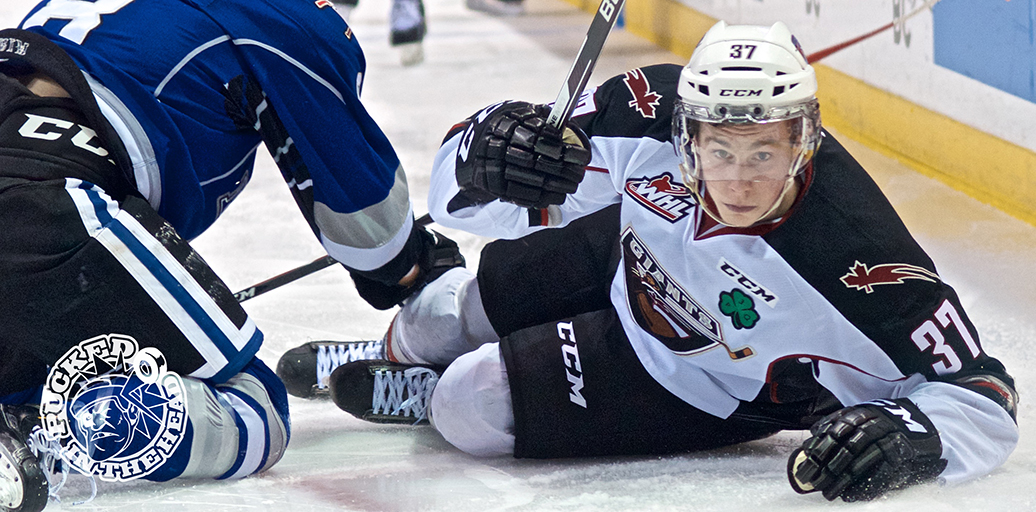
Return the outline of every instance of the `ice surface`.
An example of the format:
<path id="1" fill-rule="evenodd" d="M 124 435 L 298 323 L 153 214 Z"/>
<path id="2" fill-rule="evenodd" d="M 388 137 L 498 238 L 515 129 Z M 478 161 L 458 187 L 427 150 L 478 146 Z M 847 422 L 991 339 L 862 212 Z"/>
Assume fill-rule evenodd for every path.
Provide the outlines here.
<path id="1" fill-rule="evenodd" d="M 1036 326 L 1033 271 L 1036 267 L 1036 229 L 908 169 L 893 160 L 844 139 L 846 145 L 875 176 L 946 280 L 955 286 L 980 333 L 986 350 L 1003 361 L 1017 380 L 1022 399 L 1019 417 L 1021 444 L 1005 465 L 988 476 L 958 487 L 919 486 L 875 502 L 859 504 L 829 503 L 817 495 L 800 496 L 791 491 L 785 477 L 786 454 L 803 439 L 802 433 L 789 433 L 727 449 L 688 455 L 547 461 L 472 458 L 452 448 L 430 428 L 384 427 L 356 420 L 327 403 L 291 399 L 293 437 L 284 459 L 264 475 L 233 482 L 101 483 L 99 497 L 84 506 L 69 505 L 90 493 L 82 478 L 69 483 L 62 503 L 52 502 L 48 510 L 104 511 L 257 510 L 333 511 L 633 510 L 790 511 L 847 508 L 870 511 L 1036 511 L 1036 446 L 1031 425 L 1036 415 L 1028 405 L 1034 391 Z M 396 50 L 388 46 L 388 0 L 363 0 L 352 16 L 354 31 L 366 51 L 368 67 L 363 99 L 396 147 L 409 177 L 417 215 L 425 211 L 429 166 L 445 130 L 480 107 L 506 97 L 546 103 L 553 100 L 583 38 L 590 17 L 557 0 L 527 0 L 529 14 L 502 20 L 466 10 L 460 0 L 425 0 L 430 29 L 425 44 L 425 64 L 402 68 Z M 235 291 L 323 255 L 267 155 L 263 154 L 248 188 L 211 230 L 195 241 L 194 246 Z M 259 355 L 272 365 L 285 350 L 312 339 L 369 339 L 381 336 L 393 313 L 375 311 L 358 298 L 345 271 L 333 267 L 244 304 L 267 338 Z M 621 30 L 611 36 L 591 83 L 638 65 L 683 61 Z M 33 4 L 26 0 L 4 0 L 0 6 L 0 23 L 12 27 Z M 473 268 L 484 239 L 447 230 L 461 245 Z"/>

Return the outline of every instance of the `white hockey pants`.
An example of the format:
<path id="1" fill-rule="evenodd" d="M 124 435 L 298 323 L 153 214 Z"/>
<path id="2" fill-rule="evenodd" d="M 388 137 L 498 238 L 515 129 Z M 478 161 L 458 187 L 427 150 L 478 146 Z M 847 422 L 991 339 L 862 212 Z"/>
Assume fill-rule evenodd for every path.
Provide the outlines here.
<path id="1" fill-rule="evenodd" d="M 450 270 L 430 283 L 416 295 L 408 300 L 393 320 L 386 337 L 389 358 L 399 362 L 445 366 L 461 355 L 474 350 L 485 343 L 495 342 L 499 340 L 483 309 L 476 275 L 462 266 Z"/>
<path id="2" fill-rule="evenodd" d="M 457 358 L 441 376 L 433 392 L 430 410 L 432 424 L 446 440 L 464 452 L 481 457 L 512 455 L 514 450 L 514 420 L 507 374 L 498 343 L 487 343 L 475 350 Z"/>

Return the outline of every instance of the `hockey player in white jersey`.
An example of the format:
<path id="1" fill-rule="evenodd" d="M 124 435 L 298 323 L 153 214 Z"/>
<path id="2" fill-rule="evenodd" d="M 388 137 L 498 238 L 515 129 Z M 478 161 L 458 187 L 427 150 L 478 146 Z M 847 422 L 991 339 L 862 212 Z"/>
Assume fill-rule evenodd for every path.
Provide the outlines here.
<path id="1" fill-rule="evenodd" d="M 279 378 L 255 356 L 264 336 L 225 285 L 188 244 L 225 211 L 250 180 L 256 153 L 265 143 L 312 230 L 329 254 L 348 268 L 362 297 L 376 307 L 391 308 L 441 272 L 439 253 L 453 266 L 462 263 L 455 244 L 414 223 L 405 174 L 390 142 L 359 101 L 366 60 L 351 30 L 327 0 L 44 0 L 31 10 L 18 29 L 0 30 L 0 436 L 0 509 L 30 511 L 45 506 L 48 492 L 36 456 L 26 454 L 29 438 L 44 429 L 68 452 L 75 446 L 85 465 L 65 464 L 106 479 L 237 478 L 266 470 L 280 460 L 290 437 L 286 392 Z"/>
<path id="2" fill-rule="evenodd" d="M 987 355 L 960 302 L 866 172 L 821 126 L 815 75 L 786 26 L 729 26 L 721 21 L 704 36 L 686 66 L 649 66 L 612 78 L 588 95 L 571 120 L 588 135 L 592 159 L 576 192 L 558 197 L 557 169 L 534 165 L 541 148 L 529 144 L 543 123 L 526 103 L 509 102 L 487 108 L 449 133 L 436 158 L 429 203 L 433 217 L 441 224 L 500 239 L 485 246 L 477 275 L 454 268 L 404 305 L 385 338 L 387 361 L 356 361 L 337 368 L 330 376 L 331 396 L 339 407 L 368 420 L 410 422 L 425 417 L 448 441 L 467 453 L 535 458 L 664 453 L 712 448 L 764 437 L 785 429 L 809 429 L 811 436 L 789 455 L 787 474 L 794 491 L 849 501 L 872 499 L 902 487 L 934 481 L 955 484 L 985 475 L 1005 462 L 1018 441 L 1013 381 L 999 361 Z"/>

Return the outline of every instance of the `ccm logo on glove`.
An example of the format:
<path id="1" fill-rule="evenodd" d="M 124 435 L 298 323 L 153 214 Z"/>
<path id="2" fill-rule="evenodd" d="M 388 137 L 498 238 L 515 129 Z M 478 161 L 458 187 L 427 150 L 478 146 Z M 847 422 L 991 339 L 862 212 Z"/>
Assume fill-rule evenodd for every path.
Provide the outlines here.
<path id="1" fill-rule="evenodd" d="M 563 203 L 567 195 L 576 191 L 591 157 L 589 139 L 577 126 L 567 126 L 562 130 L 546 123 L 550 110 L 544 105 L 534 105 L 524 102 L 505 102 L 489 106 L 471 117 L 457 153 L 456 174 L 458 186 L 469 197 L 479 203 L 487 203 L 497 199 L 530 208 L 542 208 Z"/>
<path id="2" fill-rule="evenodd" d="M 948 461 L 941 459 L 942 447 L 938 432 L 929 419 L 909 399 L 881 400 L 844 408 L 823 418 L 811 428 L 811 437 L 790 455 L 788 466 L 788 476 L 793 489 L 800 493 L 821 491 L 826 499 L 831 500 L 840 497 L 845 501 L 871 500 L 893 490 L 933 480 L 944 470 Z"/>

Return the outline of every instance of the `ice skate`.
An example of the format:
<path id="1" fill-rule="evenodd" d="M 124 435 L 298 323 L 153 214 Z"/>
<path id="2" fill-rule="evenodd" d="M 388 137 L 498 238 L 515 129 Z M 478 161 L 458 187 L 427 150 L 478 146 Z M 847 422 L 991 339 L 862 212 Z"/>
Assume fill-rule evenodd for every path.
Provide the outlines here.
<path id="1" fill-rule="evenodd" d="M 330 396 L 338 407 L 363 420 L 378 423 L 424 424 L 429 422 L 428 408 L 433 390 L 439 378 L 439 372 L 431 367 L 395 363 L 385 360 L 362 360 L 343 365 L 333 372 L 330 379 Z"/>
<path id="2" fill-rule="evenodd" d="M 423 62 L 424 57 L 423 50 L 423 41 L 426 31 L 425 15 L 422 0 L 393 0 L 390 16 L 390 44 L 400 50 L 401 63 L 405 66 L 415 65 Z"/>
<path id="3" fill-rule="evenodd" d="M 317 341 L 309 342 L 288 351 L 278 361 L 276 372 L 283 382 L 289 394 L 302 398 L 328 398 L 328 379 L 332 372 L 341 365 L 352 361 L 366 359 L 385 359 L 384 346 L 382 339 L 372 341 Z"/>
<path id="4" fill-rule="evenodd" d="M 27 445 L 28 434 L 32 426 L 38 423 L 38 412 L 32 406 L 16 406 L 0 405 L 0 512 L 38 512 L 46 506 L 48 498 L 48 484 L 38 460 Z"/>
<path id="5" fill-rule="evenodd" d="M 524 13 L 524 9 L 523 0 L 466 0 L 465 4 L 468 9 L 475 11 L 482 12 L 497 16 L 516 16 Z"/>

